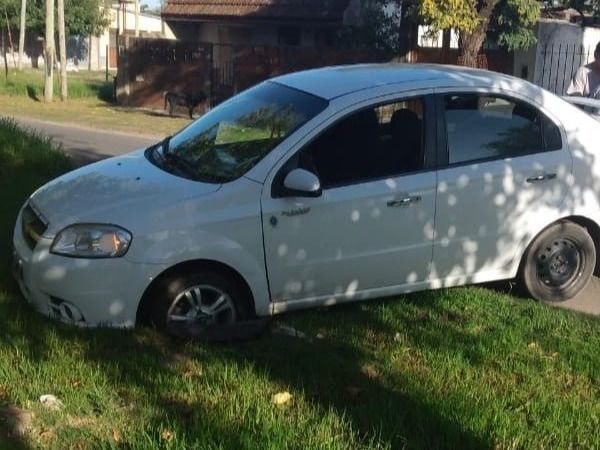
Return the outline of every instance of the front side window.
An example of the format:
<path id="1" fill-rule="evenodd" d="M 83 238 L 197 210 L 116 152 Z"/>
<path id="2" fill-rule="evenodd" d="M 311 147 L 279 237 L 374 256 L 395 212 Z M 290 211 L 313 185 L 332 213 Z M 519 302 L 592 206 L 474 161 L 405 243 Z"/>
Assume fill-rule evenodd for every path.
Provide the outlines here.
<path id="1" fill-rule="evenodd" d="M 316 174 L 324 188 L 351 184 L 367 180 L 399 175 L 423 169 L 424 134 L 423 129 L 424 105 L 421 97 L 404 101 L 399 101 L 361 110 L 344 118 L 330 127 L 307 146 L 300 154 L 300 166 Z"/>
<path id="2" fill-rule="evenodd" d="M 238 178 L 248 171 L 294 131 L 327 107 L 327 100 L 272 82 L 265 82 L 225 102 L 202 117 L 159 146 L 149 157 L 154 163 L 165 169 L 194 180 L 215 183 L 227 182 Z"/>
<path id="3" fill-rule="evenodd" d="M 456 164 L 482 160 L 515 157 L 540 152 L 560 149 L 562 146 L 559 128 L 533 106 L 520 101 L 499 96 L 479 94 L 446 95 L 444 99 L 449 159 L 449 164 Z"/>

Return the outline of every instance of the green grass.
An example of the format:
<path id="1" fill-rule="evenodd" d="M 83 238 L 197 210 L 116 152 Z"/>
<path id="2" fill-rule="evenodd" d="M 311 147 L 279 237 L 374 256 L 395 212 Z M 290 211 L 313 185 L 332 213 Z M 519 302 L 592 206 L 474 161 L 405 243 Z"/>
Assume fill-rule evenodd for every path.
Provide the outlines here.
<path id="1" fill-rule="evenodd" d="M 488 289 L 466 288 L 429 292 L 284 316 L 276 320 L 305 332 L 309 340 L 268 334 L 256 341 L 233 345 L 212 345 L 171 340 L 150 330 L 81 330 L 50 321 L 31 311 L 22 299 L 8 273 L 11 233 L 18 207 L 39 184 L 68 168 L 68 161 L 45 140 L 29 136 L 6 122 L 0 124 L 0 401 L 0 409 L 9 404 L 35 413 L 29 432 L 23 438 L 9 437 L 10 425 L 0 419 L 0 448 L 126 448 L 131 449 L 250 448 L 268 449 L 451 448 L 600 448 L 600 328 L 598 320 L 551 308 Z M 41 394 L 55 394 L 65 403 L 62 411 L 46 411 L 37 400 Z M 293 399 L 283 407 L 271 404 L 272 394 L 288 390 Z"/>
<path id="2" fill-rule="evenodd" d="M 98 98 L 104 100 L 111 100 L 113 85 L 111 75 L 108 82 L 106 80 L 104 72 L 93 72 L 83 71 L 81 72 L 69 72 L 67 76 L 68 81 L 69 97 L 73 99 L 88 98 Z M 44 72 L 41 70 L 31 70 L 19 71 L 11 70 L 7 79 L 2 72 L 0 79 L 0 95 L 19 96 L 27 96 L 35 100 L 43 100 L 44 90 Z M 59 82 L 59 74 L 55 72 L 54 83 L 54 91 L 57 96 L 60 93 Z"/>

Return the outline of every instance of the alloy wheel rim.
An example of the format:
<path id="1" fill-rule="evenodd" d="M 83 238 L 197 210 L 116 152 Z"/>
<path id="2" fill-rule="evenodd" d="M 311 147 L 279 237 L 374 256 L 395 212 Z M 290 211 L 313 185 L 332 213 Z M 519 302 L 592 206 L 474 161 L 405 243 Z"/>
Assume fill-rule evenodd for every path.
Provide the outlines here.
<path id="1" fill-rule="evenodd" d="M 167 322 L 185 325 L 202 325 L 207 326 L 232 324 L 236 319 L 236 315 L 234 303 L 230 296 L 222 290 L 214 286 L 208 285 L 196 285 L 186 289 L 179 294 L 172 303 L 167 312 Z"/>
<path id="2" fill-rule="evenodd" d="M 581 273 L 584 261 L 584 257 L 580 249 L 571 239 L 561 238 L 546 243 L 538 252 L 536 257 L 537 271 L 537 276 L 544 285 L 554 288 L 567 288 L 577 281 Z"/>

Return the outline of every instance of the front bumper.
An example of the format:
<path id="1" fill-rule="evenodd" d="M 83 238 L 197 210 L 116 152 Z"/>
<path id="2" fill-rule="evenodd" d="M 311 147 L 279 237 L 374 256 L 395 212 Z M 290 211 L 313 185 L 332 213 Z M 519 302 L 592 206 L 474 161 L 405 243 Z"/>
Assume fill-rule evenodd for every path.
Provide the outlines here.
<path id="1" fill-rule="evenodd" d="M 50 253 L 51 238 L 42 237 L 32 250 L 25 240 L 20 227 L 21 215 L 19 215 L 13 236 L 13 273 L 23 295 L 34 308 L 43 314 L 66 322 L 83 326 L 93 326 L 130 327 L 135 324 L 138 305 L 145 290 L 153 278 L 166 268 L 162 265 L 133 263 L 125 258 L 99 259 L 83 259 L 66 257 Z"/>

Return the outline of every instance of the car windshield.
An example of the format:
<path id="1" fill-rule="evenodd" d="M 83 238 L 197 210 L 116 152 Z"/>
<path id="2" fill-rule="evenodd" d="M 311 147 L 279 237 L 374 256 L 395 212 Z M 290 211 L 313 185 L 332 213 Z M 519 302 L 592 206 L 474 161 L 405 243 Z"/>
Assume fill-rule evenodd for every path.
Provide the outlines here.
<path id="1" fill-rule="evenodd" d="M 202 182 L 220 183 L 234 180 L 246 173 L 290 134 L 324 109 L 327 105 L 326 100 L 273 82 L 265 82 L 225 102 L 156 147 L 154 151 L 159 153 L 159 158 L 152 157 L 153 162 L 161 167 L 179 175 Z"/>

